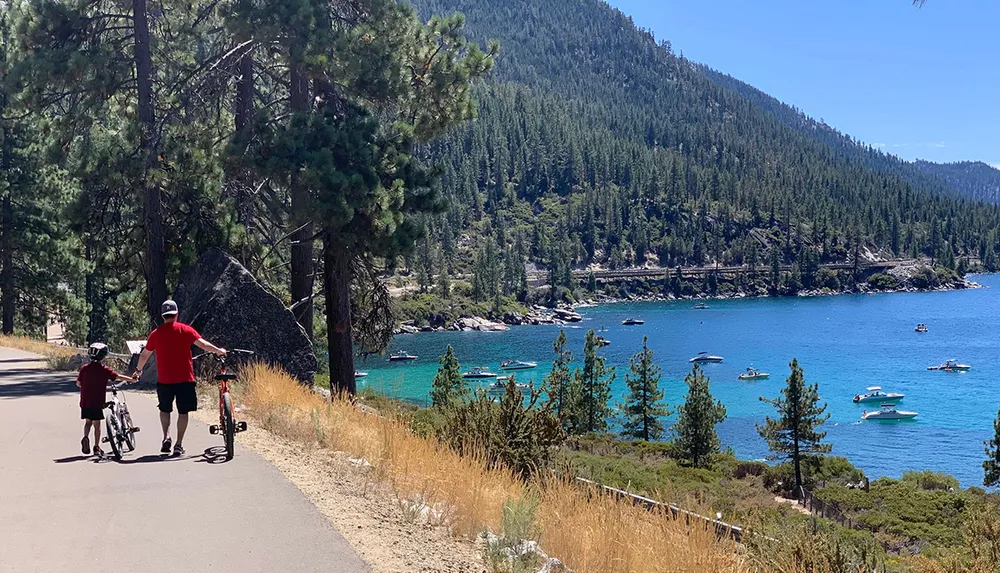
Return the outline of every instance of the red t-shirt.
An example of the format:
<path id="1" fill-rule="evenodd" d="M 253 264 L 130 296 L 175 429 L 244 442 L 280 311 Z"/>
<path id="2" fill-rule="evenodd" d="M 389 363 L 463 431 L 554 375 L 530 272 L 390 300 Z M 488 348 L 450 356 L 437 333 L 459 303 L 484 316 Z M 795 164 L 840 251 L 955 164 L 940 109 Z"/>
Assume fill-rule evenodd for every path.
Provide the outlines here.
<path id="1" fill-rule="evenodd" d="M 108 383 L 114 381 L 118 376 L 116 372 L 97 362 L 91 362 L 81 368 L 78 377 L 81 389 L 80 396 L 80 408 L 103 408 L 106 401 L 106 392 Z"/>
<path id="2" fill-rule="evenodd" d="M 202 337 L 195 329 L 188 325 L 174 321 L 161 325 L 149 335 L 145 348 L 156 353 L 156 364 L 159 384 L 171 384 L 191 382 L 195 382 L 191 346 Z"/>

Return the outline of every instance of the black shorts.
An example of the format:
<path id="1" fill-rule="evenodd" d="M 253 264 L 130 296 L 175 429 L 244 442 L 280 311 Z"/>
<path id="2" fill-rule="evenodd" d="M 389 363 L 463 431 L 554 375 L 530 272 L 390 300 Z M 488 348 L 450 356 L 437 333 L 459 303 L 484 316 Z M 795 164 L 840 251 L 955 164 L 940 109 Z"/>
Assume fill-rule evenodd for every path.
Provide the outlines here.
<path id="1" fill-rule="evenodd" d="M 105 418 L 103 408 L 89 408 L 81 407 L 81 419 L 86 420 L 102 420 Z"/>
<path id="2" fill-rule="evenodd" d="M 179 414 L 186 414 L 197 409 L 197 398 L 195 382 L 184 382 L 186 383 L 166 384 L 157 383 L 157 388 L 158 406 L 160 411 L 166 413 L 172 412 L 173 408 L 173 403 L 176 399 L 177 409 Z"/>

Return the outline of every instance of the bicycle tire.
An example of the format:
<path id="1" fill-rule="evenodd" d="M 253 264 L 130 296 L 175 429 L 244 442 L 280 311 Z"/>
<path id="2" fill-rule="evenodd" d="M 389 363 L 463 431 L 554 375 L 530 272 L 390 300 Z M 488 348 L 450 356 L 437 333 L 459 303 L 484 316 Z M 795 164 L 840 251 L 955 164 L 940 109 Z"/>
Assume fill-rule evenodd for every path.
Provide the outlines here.
<path id="1" fill-rule="evenodd" d="M 122 450 L 120 430 L 120 424 L 117 411 L 111 410 L 105 420 L 108 440 L 113 458 L 117 461 L 122 460 Z"/>
<path id="2" fill-rule="evenodd" d="M 233 413 L 232 401 L 229 393 L 224 393 L 223 398 L 224 436 L 226 451 L 226 461 L 231 460 L 234 456 L 235 425 Z"/>
<path id="3" fill-rule="evenodd" d="M 135 450 L 135 437 L 133 429 L 133 423 L 129 412 L 126 405 L 122 404 L 120 411 L 120 415 L 119 419 L 124 439 L 124 444 L 128 449 L 129 453 Z"/>

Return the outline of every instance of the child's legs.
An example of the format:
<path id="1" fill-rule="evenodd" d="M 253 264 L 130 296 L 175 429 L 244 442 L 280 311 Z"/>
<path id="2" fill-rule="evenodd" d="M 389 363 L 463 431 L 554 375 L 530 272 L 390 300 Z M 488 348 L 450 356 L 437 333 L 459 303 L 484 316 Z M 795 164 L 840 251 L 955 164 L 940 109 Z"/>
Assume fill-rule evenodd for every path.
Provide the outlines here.
<path id="1" fill-rule="evenodd" d="M 92 421 L 88 419 L 89 420 L 85 420 L 84 425 L 84 437 L 88 437 L 91 429 Z"/>
<path id="2" fill-rule="evenodd" d="M 102 425 L 100 420 L 94 420 L 92 422 L 94 430 L 94 442 L 95 446 L 99 446 L 101 442 L 101 425 Z"/>

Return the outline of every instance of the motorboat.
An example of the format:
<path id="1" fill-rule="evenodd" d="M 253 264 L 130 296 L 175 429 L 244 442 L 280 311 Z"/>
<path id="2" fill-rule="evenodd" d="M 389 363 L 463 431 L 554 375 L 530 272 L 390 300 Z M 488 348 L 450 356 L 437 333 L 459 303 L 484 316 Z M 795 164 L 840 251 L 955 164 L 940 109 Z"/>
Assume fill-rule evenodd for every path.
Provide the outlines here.
<path id="1" fill-rule="evenodd" d="M 644 324 L 644 320 L 632 318 L 628 318 L 622 321 L 622 325 L 630 326 L 633 325 L 642 325 Z"/>
<path id="2" fill-rule="evenodd" d="M 510 376 L 498 378 L 495 382 L 491 383 L 487 389 L 487 393 L 492 396 L 499 396 L 504 394 L 510 379 Z M 532 384 L 528 383 L 515 383 L 514 387 L 523 392 L 528 391 L 532 388 Z"/>
<path id="3" fill-rule="evenodd" d="M 359 371 L 355 370 L 354 375 L 356 379 L 361 378 L 363 378 L 368 376 L 368 372 Z"/>
<path id="4" fill-rule="evenodd" d="M 723 357 L 714 355 L 710 355 L 706 352 L 701 352 L 696 356 L 689 360 L 690 363 L 719 363 L 723 361 Z"/>
<path id="5" fill-rule="evenodd" d="M 745 373 L 740 374 L 737 379 L 744 380 L 760 380 L 769 378 L 770 374 L 766 372 L 762 372 L 757 370 L 752 367 L 748 367 Z"/>
<path id="6" fill-rule="evenodd" d="M 957 360 L 952 359 L 936 366 L 929 366 L 927 370 L 934 370 L 950 372 L 961 372 L 968 371 L 972 366 L 958 363 Z"/>
<path id="7" fill-rule="evenodd" d="M 602 336 L 597 336 L 596 338 L 596 342 L 599 347 L 602 347 L 607 346 L 611 344 L 610 340 L 607 339 Z"/>
<path id="8" fill-rule="evenodd" d="M 518 361 L 510 360 L 504 360 L 500 365 L 501 369 L 506 371 L 517 370 L 525 370 L 532 369 L 537 367 L 537 363 L 533 362 Z"/>
<path id="9" fill-rule="evenodd" d="M 913 412 L 897 410 L 894 403 L 883 403 L 880 410 L 869 412 L 865 411 L 862 415 L 862 419 L 867 420 L 902 420 L 915 418 L 919 413 Z"/>
<path id="10" fill-rule="evenodd" d="M 484 367 L 473 367 L 469 371 L 462 374 L 462 377 L 466 379 L 482 379 L 497 378 L 497 374 L 490 372 Z"/>
<path id="11" fill-rule="evenodd" d="M 696 304 L 691 308 L 696 309 L 707 309 L 710 307 L 706 304 L 707 303 L 701 302 Z"/>
<path id="12" fill-rule="evenodd" d="M 904 398 L 904 394 L 898 393 L 885 393 L 880 386 L 867 387 L 867 393 L 863 394 L 855 395 L 853 400 L 855 403 L 884 402 L 888 400 L 897 401 Z"/>
<path id="13" fill-rule="evenodd" d="M 410 361 L 415 360 L 419 357 L 416 355 L 412 355 L 405 351 L 400 351 L 390 355 L 389 361 Z"/>
<path id="14" fill-rule="evenodd" d="M 919 333 L 924 333 L 928 332 L 928 330 L 925 324 L 921 323 L 915 327 L 915 331 Z"/>

